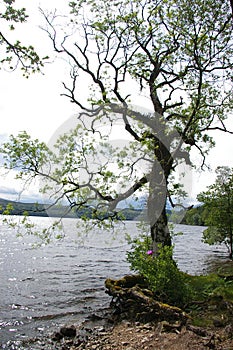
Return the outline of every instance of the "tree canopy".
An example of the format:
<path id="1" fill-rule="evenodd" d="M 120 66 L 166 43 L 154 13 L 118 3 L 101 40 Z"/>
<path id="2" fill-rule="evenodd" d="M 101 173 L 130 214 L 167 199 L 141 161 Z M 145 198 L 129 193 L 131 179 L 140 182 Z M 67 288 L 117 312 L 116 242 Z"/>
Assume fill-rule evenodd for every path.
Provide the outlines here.
<path id="1" fill-rule="evenodd" d="M 229 132 L 225 123 L 232 110 L 232 70 L 233 62 L 232 21 L 229 1 L 203 1 L 189 2 L 182 0 L 151 1 L 147 0 L 103 1 L 82 0 L 70 2 L 71 15 L 65 26 L 60 24 L 60 16 L 55 13 L 49 14 L 43 13 L 46 23 L 44 29 L 50 37 L 55 51 L 71 65 L 70 80 L 63 83 L 65 96 L 77 105 L 78 111 L 75 129 L 58 139 L 52 153 L 42 145 L 42 153 L 27 135 L 19 135 L 19 139 L 13 137 L 3 150 L 8 161 L 5 165 L 11 168 L 18 166 L 25 173 L 35 176 L 39 175 L 51 181 L 50 185 L 46 184 L 45 189 L 50 191 L 50 196 L 56 202 L 66 197 L 72 208 L 78 209 L 84 206 L 93 207 L 93 219 L 116 218 L 118 204 L 141 191 L 147 191 L 147 215 L 155 253 L 159 244 L 170 245 L 171 239 L 167 224 L 166 207 L 167 199 L 174 206 L 174 198 L 180 189 L 179 181 L 174 180 L 174 171 L 181 162 L 192 167 L 191 148 L 197 149 L 202 158 L 201 166 L 204 167 L 206 155 L 215 142 L 210 133 L 214 130 Z M 128 134 L 128 141 L 115 144 L 111 140 L 111 135 L 114 125 L 121 125 Z M 143 94 L 145 105 L 142 109 L 134 108 L 135 102 Z M 18 151 L 24 144 L 23 152 Z M 45 158 L 40 156 L 47 151 Z M 50 161 L 53 165 L 46 168 Z"/>

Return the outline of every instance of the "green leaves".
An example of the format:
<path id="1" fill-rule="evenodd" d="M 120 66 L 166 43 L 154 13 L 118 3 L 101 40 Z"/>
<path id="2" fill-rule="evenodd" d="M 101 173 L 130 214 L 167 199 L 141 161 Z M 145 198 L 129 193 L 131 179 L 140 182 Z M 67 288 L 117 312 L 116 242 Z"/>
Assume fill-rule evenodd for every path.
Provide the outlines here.
<path id="1" fill-rule="evenodd" d="M 207 191 L 202 193 L 198 196 L 198 200 L 204 203 L 205 209 L 205 223 L 208 227 L 204 232 L 203 237 L 204 241 L 209 244 L 221 243 L 225 243 L 228 247 L 229 253 L 230 258 L 232 258 L 233 248 L 233 169 L 226 167 L 218 167 L 216 170 L 217 175 L 216 182 L 212 185 L 209 186 Z"/>
<path id="2" fill-rule="evenodd" d="M 24 77 L 28 78 L 31 73 L 40 72 L 44 64 L 48 58 L 48 56 L 41 58 L 32 45 L 26 46 L 22 44 L 20 40 L 13 42 L 9 39 L 7 34 L 0 30 L 0 44 L 2 47 L 0 59 L 1 66 L 5 64 L 11 69 L 9 70 L 14 70 L 19 67 L 22 71 Z M 25 8 L 18 9 L 13 7 L 12 5 L 15 1 L 3 1 L 5 6 L 5 13 L 3 10 L 0 14 L 0 20 L 8 22 L 10 31 L 14 31 L 15 29 L 14 23 L 18 23 L 22 24 L 27 21 L 28 16 Z"/>
<path id="3" fill-rule="evenodd" d="M 37 139 L 33 141 L 30 137 L 25 131 L 20 133 L 16 137 L 12 135 L 10 137 L 10 141 L 3 144 L 0 150 L 5 160 L 5 164 L 4 165 L 6 169 L 15 169 L 19 171 L 17 177 L 22 178 L 32 172 L 33 173 L 37 174 L 40 172 L 40 168 L 48 162 L 50 158 L 51 154 L 48 148 L 45 143 L 41 142 Z"/>
<path id="4" fill-rule="evenodd" d="M 10 136 L 10 140 L 1 146 L 0 150 L 5 161 L 5 169 L 12 170 L 18 179 L 25 180 L 27 185 L 33 179 L 38 178 L 40 182 L 40 191 L 44 197 L 54 204 L 59 205 L 63 205 L 69 203 L 71 209 L 77 210 L 80 214 L 84 209 L 83 221 L 92 220 L 101 225 L 106 225 L 102 222 L 106 219 L 112 222 L 116 220 L 120 220 L 121 216 L 116 209 L 118 203 L 134 193 L 133 188 L 129 195 L 124 196 L 120 199 L 121 194 L 127 191 L 131 185 L 138 182 L 143 173 L 137 173 L 137 160 L 134 159 L 136 149 L 116 144 L 108 139 L 109 135 L 109 129 L 103 130 L 94 133 L 86 128 L 80 123 L 73 129 L 59 137 L 56 142 L 50 150 L 45 144 L 37 139 L 32 139 L 26 132 L 22 132 L 16 136 Z M 98 118 L 96 122 L 103 127 L 103 123 Z M 111 207 L 112 202 L 115 204 Z"/>
<path id="5" fill-rule="evenodd" d="M 173 252 L 173 247 L 160 247 L 158 257 L 153 257 L 151 248 L 152 244 L 151 238 L 142 235 L 140 238 L 135 239 L 132 243 L 131 249 L 127 254 L 127 259 L 131 266 L 131 269 L 139 273 L 145 278 L 148 283 L 150 288 L 155 294 L 158 299 L 164 302 L 173 304 L 182 307 L 187 300 L 189 295 L 189 291 L 184 279 L 183 273 L 179 271 L 176 264 L 172 258 Z"/>
<path id="6" fill-rule="evenodd" d="M 4 19 L 7 21 L 12 21 L 17 23 L 18 22 L 22 23 L 26 21 L 28 17 L 28 16 L 26 13 L 26 8 L 16 9 L 10 5 L 9 4 L 6 8 L 6 9 L 5 13 L 0 14 L 0 18 Z"/>

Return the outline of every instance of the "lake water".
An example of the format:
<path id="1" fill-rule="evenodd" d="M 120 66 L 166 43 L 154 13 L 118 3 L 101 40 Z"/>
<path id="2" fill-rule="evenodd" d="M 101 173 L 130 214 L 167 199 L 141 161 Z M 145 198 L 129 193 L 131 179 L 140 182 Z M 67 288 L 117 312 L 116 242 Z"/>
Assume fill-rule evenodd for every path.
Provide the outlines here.
<path id="1" fill-rule="evenodd" d="M 84 239 L 81 244 L 76 232 L 75 219 L 64 219 L 65 238 L 61 241 L 56 241 L 47 246 L 33 247 L 36 240 L 32 235 L 17 239 L 15 230 L 0 222 L 0 345 L 2 349 L 19 349 L 16 344 L 18 340 L 45 334 L 49 330 L 58 328 L 62 324 L 81 323 L 89 314 L 109 306 L 110 297 L 105 294 L 104 283 L 106 278 L 118 278 L 125 274 L 130 273 L 129 267 L 125 259 L 125 254 L 129 247 L 124 238 L 123 229 L 114 237 L 105 232 L 93 231 L 91 236 Z M 174 236 L 175 249 L 174 256 L 181 269 L 192 274 L 202 274 L 208 271 L 213 261 L 226 258 L 227 254 L 224 246 L 209 246 L 201 242 L 203 227 L 176 225 L 175 232 L 183 231 L 183 236 Z M 125 222 L 125 231 L 133 235 L 137 234 L 136 222 Z M 47 227 L 51 219 L 46 218 L 32 218 L 41 227 Z"/>

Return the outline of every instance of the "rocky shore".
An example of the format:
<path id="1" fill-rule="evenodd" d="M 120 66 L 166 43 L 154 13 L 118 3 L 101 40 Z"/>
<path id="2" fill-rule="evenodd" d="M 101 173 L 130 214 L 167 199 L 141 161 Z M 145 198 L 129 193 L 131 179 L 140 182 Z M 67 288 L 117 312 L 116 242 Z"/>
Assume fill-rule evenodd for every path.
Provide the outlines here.
<path id="1" fill-rule="evenodd" d="M 137 277 L 133 276 L 126 276 L 119 280 L 106 280 L 106 288 L 108 293 L 113 297 L 112 304 L 112 308 L 102 313 L 91 315 L 88 320 L 79 325 L 65 325 L 45 339 L 32 339 L 17 349 L 50 350 L 144 350 L 154 349 L 159 350 L 200 350 L 204 349 L 227 350 L 233 350 L 233 303 L 225 301 L 222 297 L 216 297 L 198 306 L 201 310 L 198 315 L 209 321 L 208 325 L 204 326 L 196 326 L 191 315 L 176 307 L 161 303 L 154 299 L 150 291 L 146 289 L 142 281 L 138 281 Z"/>
<path id="2" fill-rule="evenodd" d="M 138 350 L 147 350 L 151 349 L 162 350 L 202 350 L 206 349 L 225 350 L 233 350 L 233 326 L 229 325 L 223 328 L 207 328 L 196 327 L 188 323 L 182 327 L 178 324 L 170 324 L 165 321 L 157 323 L 151 323 L 144 324 L 137 322 L 122 321 L 112 326 L 100 326 L 90 327 L 85 324 L 76 327 L 72 325 L 63 327 L 57 332 L 46 339 L 34 339 L 28 344 L 28 349 L 63 350 Z"/>

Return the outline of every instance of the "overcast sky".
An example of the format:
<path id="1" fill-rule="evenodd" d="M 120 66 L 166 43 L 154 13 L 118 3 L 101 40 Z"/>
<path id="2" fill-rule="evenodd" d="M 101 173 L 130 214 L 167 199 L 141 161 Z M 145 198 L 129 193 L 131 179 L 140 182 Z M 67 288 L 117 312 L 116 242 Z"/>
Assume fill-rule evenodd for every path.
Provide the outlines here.
<path id="1" fill-rule="evenodd" d="M 3 139 L 10 134 L 17 134 L 19 131 L 26 130 L 29 134 L 42 140 L 48 142 L 59 127 L 72 115 L 77 112 L 74 105 L 71 104 L 67 98 L 59 96 L 63 92 L 62 82 L 69 75 L 69 68 L 62 60 L 58 60 L 45 66 L 44 75 L 40 74 L 33 75 L 28 79 L 23 78 L 20 71 L 9 72 L 2 70 L 0 72 L 0 115 L 1 125 L 0 138 Z M 35 0 L 17 0 L 18 7 L 25 6 L 28 10 L 30 17 L 28 24 L 22 24 L 17 26 L 16 37 L 20 39 L 23 43 L 32 44 L 44 55 L 48 54 L 52 58 L 54 54 L 50 42 L 46 35 L 39 27 L 42 22 L 42 18 L 38 11 L 38 7 L 47 8 L 57 8 L 65 14 L 67 1 L 65 0 L 43 0 L 39 1 Z M 233 166 L 233 157 L 232 152 L 233 136 L 231 135 L 217 133 L 215 137 L 217 144 L 215 149 L 211 151 L 207 160 L 214 170 L 219 165 L 226 165 Z M 214 180 L 213 173 L 198 174 L 193 172 L 192 177 L 192 195 L 194 196 L 202 190 Z M 18 188 L 10 175 L 1 178 L 0 189 L 0 197 L 11 199 L 15 199 Z M 32 198 L 35 194 L 32 188 L 26 195 Z"/>

